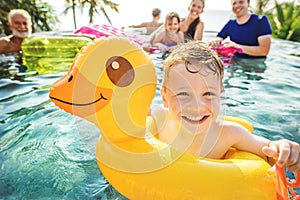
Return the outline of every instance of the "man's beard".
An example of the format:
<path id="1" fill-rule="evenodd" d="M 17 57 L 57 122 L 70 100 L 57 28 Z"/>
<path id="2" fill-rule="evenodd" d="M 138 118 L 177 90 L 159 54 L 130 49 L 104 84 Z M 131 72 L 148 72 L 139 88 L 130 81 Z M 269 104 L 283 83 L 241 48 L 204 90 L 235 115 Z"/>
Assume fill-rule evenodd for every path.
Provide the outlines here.
<path id="1" fill-rule="evenodd" d="M 31 36 L 31 32 L 30 28 L 29 30 L 25 32 L 21 32 L 14 29 L 12 32 L 14 32 L 12 34 L 17 37 L 22 38 L 26 38 Z"/>

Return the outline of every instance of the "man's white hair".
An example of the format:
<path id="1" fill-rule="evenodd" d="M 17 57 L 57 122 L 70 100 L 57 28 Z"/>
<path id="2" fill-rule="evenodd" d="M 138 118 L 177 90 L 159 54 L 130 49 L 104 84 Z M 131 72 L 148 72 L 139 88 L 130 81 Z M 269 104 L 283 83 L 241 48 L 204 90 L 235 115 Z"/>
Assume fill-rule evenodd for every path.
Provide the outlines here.
<path id="1" fill-rule="evenodd" d="M 21 9 L 13 9 L 9 12 L 8 17 L 8 22 L 11 23 L 12 23 L 12 17 L 16 15 L 21 15 L 28 19 L 29 24 L 32 24 L 31 17 L 29 13 L 25 10 Z"/>

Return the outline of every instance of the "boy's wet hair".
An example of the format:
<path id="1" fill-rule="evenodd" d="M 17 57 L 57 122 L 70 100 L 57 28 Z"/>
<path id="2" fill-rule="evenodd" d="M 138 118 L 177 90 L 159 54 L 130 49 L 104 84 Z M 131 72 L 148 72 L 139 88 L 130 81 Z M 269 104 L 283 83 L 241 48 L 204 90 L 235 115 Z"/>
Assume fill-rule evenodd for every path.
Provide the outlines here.
<path id="1" fill-rule="evenodd" d="M 220 80 L 221 88 L 223 88 L 222 81 L 224 74 L 224 67 L 223 63 L 217 54 L 217 53 L 212 50 L 208 47 L 206 43 L 200 41 L 194 40 L 182 44 L 178 44 L 172 52 L 166 59 L 163 64 L 164 69 L 163 86 L 165 82 L 168 77 L 169 71 L 173 65 L 180 63 L 185 63 L 186 70 L 191 73 L 199 73 L 204 74 L 208 70 L 218 75 Z"/>

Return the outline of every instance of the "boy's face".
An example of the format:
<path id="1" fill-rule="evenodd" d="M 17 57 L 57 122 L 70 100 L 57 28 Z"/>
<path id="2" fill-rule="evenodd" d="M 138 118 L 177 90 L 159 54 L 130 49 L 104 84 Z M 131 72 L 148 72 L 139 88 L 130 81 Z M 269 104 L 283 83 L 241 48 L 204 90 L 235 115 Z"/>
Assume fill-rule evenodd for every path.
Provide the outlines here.
<path id="1" fill-rule="evenodd" d="M 172 118 L 178 122 L 191 133 L 201 133 L 207 131 L 211 124 L 217 117 L 220 111 L 220 97 L 221 93 L 220 80 L 218 75 L 208 69 L 195 73 L 188 72 L 184 63 L 180 63 L 173 66 L 169 71 L 168 77 L 165 83 L 165 89 L 161 90 L 164 106 L 169 109 Z M 193 66 L 188 66 L 194 71 Z"/>

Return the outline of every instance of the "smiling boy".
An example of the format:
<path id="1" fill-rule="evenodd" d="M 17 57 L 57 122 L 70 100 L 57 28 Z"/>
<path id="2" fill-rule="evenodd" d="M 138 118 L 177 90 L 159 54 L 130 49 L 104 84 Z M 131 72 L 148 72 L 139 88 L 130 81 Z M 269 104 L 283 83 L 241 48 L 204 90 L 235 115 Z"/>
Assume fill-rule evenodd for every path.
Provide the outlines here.
<path id="1" fill-rule="evenodd" d="M 223 88 L 222 81 L 224 68 L 222 63 L 217 54 L 209 49 L 206 44 L 199 41 L 191 41 L 187 43 L 178 45 L 164 62 L 164 76 L 161 91 L 163 107 L 153 107 L 151 114 L 155 120 L 158 130 L 158 136 L 160 140 L 170 144 L 176 149 L 203 157 L 217 159 L 222 159 L 228 150 L 233 147 L 239 150 L 253 153 L 263 158 L 271 164 L 276 163 L 279 167 L 284 166 L 293 171 L 300 171 L 300 145 L 292 141 L 286 140 L 271 141 L 265 138 L 252 134 L 244 127 L 236 123 L 222 120 L 220 117 L 220 99 Z"/>

